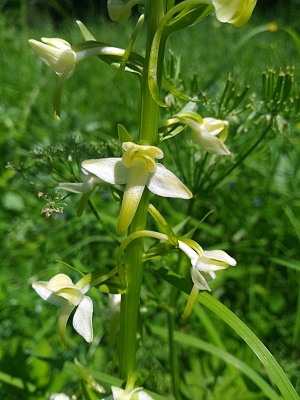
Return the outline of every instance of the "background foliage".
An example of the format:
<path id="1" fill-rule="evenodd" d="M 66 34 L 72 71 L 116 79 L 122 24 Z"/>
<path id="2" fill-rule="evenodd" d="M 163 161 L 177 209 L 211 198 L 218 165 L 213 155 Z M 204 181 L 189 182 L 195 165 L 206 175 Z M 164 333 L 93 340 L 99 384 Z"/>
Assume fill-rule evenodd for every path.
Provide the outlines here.
<path id="1" fill-rule="evenodd" d="M 95 345 L 88 346 L 70 330 L 70 349 L 63 348 L 56 331 L 56 310 L 39 299 L 30 284 L 36 279 L 46 279 L 58 272 L 65 272 L 77 279 L 78 274 L 55 260 L 61 260 L 85 272 L 98 268 L 108 270 L 114 266 L 115 238 L 106 236 L 106 227 L 114 226 L 118 208 L 107 201 L 112 194 L 107 190 L 98 191 L 91 199 L 101 218 L 97 220 L 91 209 L 80 219 L 74 215 L 78 197 L 71 196 L 61 201 L 65 212 L 46 218 L 40 212 L 49 201 L 37 195 L 41 191 L 55 197 L 53 187 L 58 176 L 67 181 L 78 175 L 78 164 L 82 159 L 107 153 L 107 147 L 101 142 L 108 139 L 109 151 L 116 149 L 117 123 L 123 123 L 129 131 L 136 131 L 138 124 L 135 109 L 138 100 L 134 95 L 137 84 L 131 76 L 124 76 L 115 84 L 111 83 L 115 72 L 96 59 L 80 64 L 72 78 L 67 81 L 62 102 L 63 113 L 60 124 L 52 118 L 52 99 L 56 76 L 39 62 L 27 44 L 28 38 L 61 36 L 71 43 L 81 42 L 80 32 L 75 28 L 74 18 L 80 17 L 99 40 L 124 47 L 131 33 L 130 27 L 114 25 L 105 18 L 103 3 L 90 2 L 89 11 L 81 10 L 77 2 L 4 2 L 0 5 L 1 59 L 0 113 L 1 187 L 0 211 L 1 253 L 0 297 L 0 395 L 7 399 L 43 399 L 47 393 L 62 391 L 72 394 L 78 391 L 80 374 L 72 369 L 70 362 L 77 358 L 92 369 L 108 373 L 114 370 L 114 360 L 111 316 L 106 297 L 91 293 L 99 307 L 94 319 L 96 336 Z M 206 248 L 213 246 L 226 250 L 238 260 L 238 266 L 227 270 L 211 283 L 214 295 L 246 322 L 267 346 L 283 367 L 294 385 L 299 388 L 300 287 L 299 270 L 300 208 L 299 144 L 300 118 L 281 111 L 274 120 L 274 127 L 241 167 L 218 185 L 211 185 L 215 178 L 202 175 L 199 198 L 193 207 L 191 226 L 195 226 L 209 211 L 214 211 L 200 226 L 194 237 Z M 295 81 L 299 81 L 299 55 L 291 37 L 280 29 L 275 32 L 265 30 L 251 38 L 252 29 L 273 21 L 280 27 L 296 27 L 299 1 L 279 2 L 271 8 L 261 4 L 248 25 L 238 30 L 231 26 L 222 26 L 209 16 L 203 23 L 171 37 L 167 44 L 177 57 L 181 53 L 181 73 L 176 79 L 176 84 L 203 98 L 203 113 L 220 112 L 221 99 L 229 75 L 233 86 L 232 93 L 241 93 L 246 85 L 251 86 L 241 105 L 239 114 L 230 115 L 231 128 L 228 141 L 229 148 L 237 155 L 262 132 L 250 125 L 253 110 L 273 114 L 263 89 L 262 73 L 271 69 L 277 73 L 295 65 Z M 218 359 L 196 349 L 187 351 L 182 342 L 177 348 L 181 357 L 186 398 L 217 399 L 221 398 L 264 399 L 252 382 Z M 162 301 L 175 295 L 160 281 L 159 294 L 154 290 L 159 278 L 148 277 L 143 293 L 144 344 L 139 351 L 140 362 L 145 369 L 156 364 L 156 384 L 151 389 L 171 396 L 168 367 L 165 363 L 167 348 L 163 339 L 150 333 L 154 326 L 166 326 L 166 316 Z M 179 328 L 211 343 L 217 334 L 220 345 L 264 375 L 259 362 L 226 326 L 199 306 L 185 323 L 180 318 L 187 298 L 178 299 L 175 321 Z M 187 210 L 182 209 L 169 207 L 168 222 L 174 226 L 184 219 Z M 183 159 L 182 165 L 173 165 L 188 183 L 193 167 L 185 164 Z M 172 149 L 164 148 L 166 155 L 178 150 L 184 143 L 176 140 Z M 249 37 L 247 44 L 234 50 L 233 45 Z M 89 16 L 100 9 L 99 22 Z M 216 28 L 208 38 L 206 33 L 213 24 Z M 165 161 L 170 165 L 175 162 L 169 155 Z M 299 87 L 297 83 L 295 96 L 299 98 Z M 137 44 L 137 50 L 143 41 L 141 37 Z M 53 165 L 59 173 L 53 175 Z M 172 258 L 164 260 L 166 267 Z M 239 129 L 242 120 L 247 122 Z"/>

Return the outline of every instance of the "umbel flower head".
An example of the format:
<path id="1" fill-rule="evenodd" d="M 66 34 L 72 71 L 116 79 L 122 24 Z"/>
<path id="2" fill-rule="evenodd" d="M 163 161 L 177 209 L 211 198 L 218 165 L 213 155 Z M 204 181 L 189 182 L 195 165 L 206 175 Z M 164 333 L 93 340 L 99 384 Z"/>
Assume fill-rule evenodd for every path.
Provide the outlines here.
<path id="1" fill-rule="evenodd" d="M 37 292 L 42 299 L 50 303 L 60 306 L 60 311 L 58 321 L 58 329 L 62 340 L 66 345 L 66 324 L 73 310 L 76 308 L 73 318 L 73 328 L 88 342 L 92 342 L 93 338 L 92 316 L 93 312 L 93 304 L 91 298 L 85 295 L 86 291 L 89 289 L 89 285 L 82 288 L 72 282 L 69 276 L 62 274 L 57 274 L 48 281 L 37 281 L 32 284 L 33 289 Z"/>
<path id="2" fill-rule="evenodd" d="M 217 19 L 221 22 L 228 23 L 232 24 L 236 26 L 242 26 L 248 21 L 251 16 L 257 2 L 257 0 L 208 0 L 211 2 L 215 9 Z"/>
<path id="3" fill-rule="evenodd" d="M 154 160 L 163 158 L 163 151 L 154 146 L 150 146 L 138 145 L 131 142 L 123 142 L 122 147 L 125 152 L 122 158 L 110 158 L 86 160 L 82 162 L 82 167 L 87 171 L 107 183 L 120 185 L 126 184 L 119 217 L 117 225 L 117 234 L 124 235 L 128 227 L 131 223 L 133 219 L 146 186 L 152 193 L 160 196 L 185 199 L 189 199 L 193 196 L 188 188 L 170 171 L 161 164 Z"/>

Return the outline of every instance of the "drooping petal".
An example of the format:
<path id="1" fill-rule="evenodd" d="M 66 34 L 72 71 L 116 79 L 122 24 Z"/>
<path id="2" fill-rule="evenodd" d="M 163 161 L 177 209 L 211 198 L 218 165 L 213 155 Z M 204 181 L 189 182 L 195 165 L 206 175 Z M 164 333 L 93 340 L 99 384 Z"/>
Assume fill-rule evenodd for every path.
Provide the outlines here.
<path id="1" fill-rule="evenodd" d="M 190 199 L 193 196 L 191 192 L 172 172 L 167 169 L 161 164 L 157 163 L 156 173 L 150 175 L 147 185 L 148 189 L 153 193 L 160 196 L 165 197 L 186 199 Z"/>
<path id="2" fill-rule="evenodd" d="M 147 182 L 148 181 L 149 173 L 145 169 L 146 165 L 143 162 L 129 169 L 128 179 L 124 193 L 116 230 L 119 235 L 125 235 L 126 231 L 128 227 L 131 223 L 134 217 Z"/>
<path id="3" fill-rule="evenodd" d="M 42 299 L 52 304 L 59 306 L 60 306 L 67 301 L 61 297 L 58 296 L 54 293 L 48 289 L 47 290 L 48 281 L 37 281 L 32 284 L 33 288 Z"/>
<path id="4" fill-rule="evenodd" d="M 134 399 L 143 400 L 153 400 L 153 398 L 145 392 L 144 391 L 143 392 L 141 387 L 135 388 L 131 390 L 127 389 L 124 390 L 124 389 L 114 386 L 111 387 L 112 390 L 113 400 L 130 400 Z M 136 394 L 135 398 L 133 396 Z"/>
<path id="5" fill-rule="evenodd" d="M 93 338 L 92 316 L 93 312 L 93 303 L 90 297 L 84 296 L 77 308 L 74 314 L 73 321 L 73 326 L 76 331 L 88 342 L 92 342 Z"/>
<path id="6" fill-rule="evenodd" d="M 203 149 L 209 153 L 221 155 L 231 155 L 230 151 L 226 145 L 224 144 L 222 140 L 221 140 L 204 129 L 200 130 L 202 131 L 195 132 L 193 138 L 195 143 L 199 144 Z"/>
<path id="7" fill-rule="evenodd" d="M 82 162 L 82 167 L 87 171 L 93 174 L 105 182 L 112 184 L 124 184 L 127 182 L 127 178 L 129 170 L 123 163 L 121 158 L 105 158 L 103 159 L 94 159 L 86 160 Z"/>
<path id="8" fill-rule="evenodd" d="M 198 269 L 194 267 L 192 267 L 191 270 L 191 274 L 192 280 L 195 286 L 200 290 L 206 290 L 211 291 L 211 290 L 205 279 Z"/>
<path id="9" fill-rule="evenodd" d="M 145 392 L 144 391 L 140 391 L 139 393 L 138 391 L 138 400 L 154 400 L 153 397 L 152 397 Z"/>

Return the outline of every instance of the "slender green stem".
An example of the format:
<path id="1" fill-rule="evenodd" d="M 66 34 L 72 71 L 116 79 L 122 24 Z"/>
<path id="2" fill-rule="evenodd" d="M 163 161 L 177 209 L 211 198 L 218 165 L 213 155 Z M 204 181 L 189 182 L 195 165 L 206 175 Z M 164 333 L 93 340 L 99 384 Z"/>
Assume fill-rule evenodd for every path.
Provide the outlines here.
<path id="1" fill-rule="evenodd" d="M 170 310 L 168 310 L 168 334 L 170 354 L 170 360 L 172 377 L 172 381 L 173 393 L 176 400 L 181 400 L 180 387 L 180 381 L 179 370 L 178 357 L 177 346 L 174 339 L 174 334 L 176 330 L 175 327 L 175 322 L 174 309 Z"/>
<path id="2" fill-rule="evenodd" d="M 138 322 L 140 293 L 143 277 L 143 239 L 141 238 L 130 243 L 126 249 L 126 256 L 125 269 L 127 284 L 126 293 L 122 296 L 120 322 L 119 358 L 121 378 L 126 378 L 134 372 L 136 368 L 136 354 L 138 339 Z M 140 141 L 153 145 L 157 145 L 159 108 L 151 95 L 148 84 L 148 69 L 150 52 L 153 38 L 159 21 L 163 18 L 165 11 L 165 0 L 149 0 L 147 14 L 147 34 L 145 63 L 143 68 L 141 102 Z M 149 193 L 146 188 L 132 223 L 129 228 L 129 234 L 145 229 L 148 210 L 149 198 Z"/>

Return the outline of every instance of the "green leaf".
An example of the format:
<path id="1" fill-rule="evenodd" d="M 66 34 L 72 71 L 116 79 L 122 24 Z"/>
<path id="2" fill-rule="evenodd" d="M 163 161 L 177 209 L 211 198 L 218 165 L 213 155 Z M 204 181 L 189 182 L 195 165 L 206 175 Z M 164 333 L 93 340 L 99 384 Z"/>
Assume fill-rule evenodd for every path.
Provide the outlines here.
<path id="1" fill-rule="evenodd" d="M 281 398 L 267 382 L 255 371 L 242 361 L 238 359 L 229 353 L 209 343 L 194 337 L 190 335 L 178 332 L 174 332 L 174 340 L 184 346 L 190 348 L 192 347 L 201 350 L 221 359 L 228 364 L 233 366 L 253 381 L 262 391 L 269 399 L 274 400 L 280 400 Z M 168 338 L 168 331 L 164 328 L 151 325 L 150 328 L 153 333 L 157 335 L 166 339 Z"/>
<path id="2" fill-rule="evenodd" d="M 274 357 L 264 345 L 250 329 L 232 312 L 225 306 L 206 292 L 199 293 L 198 299 L 200 303 L 208 308 L 227 324 L 242 338 L 257 356 L 264 366 L 274 384 L 276 384 L 282 395 L 285 400 L 299 400 L 299 396 L 284 372 Z M 189 293 L 192 284 L 189 285 L 186 280 L 163 268 L 157 270 L 161 278 L 170 283 L 182 292 Z"/>

